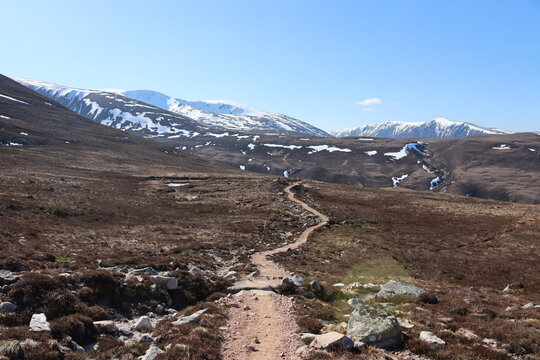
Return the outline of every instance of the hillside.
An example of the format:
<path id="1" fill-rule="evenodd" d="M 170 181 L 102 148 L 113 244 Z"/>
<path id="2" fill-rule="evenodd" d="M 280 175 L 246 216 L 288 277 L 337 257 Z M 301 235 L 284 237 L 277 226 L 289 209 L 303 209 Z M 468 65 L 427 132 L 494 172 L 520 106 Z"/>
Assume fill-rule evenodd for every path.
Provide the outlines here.
<path id="1" fill-rule="evenodd" d="M 287 131 L 303 133 L 319 136 L 330 136 L 325 132 L 306 123 L 288 116 L 259 110 L 249 106 L 232 102 L 214 101 L 191 101 L 174 98 L 155 91 L 145 90 L 94 90 L 71 88 L 56 84 L 36 80 L 22 79 L 16 79 L 22 84 L 62 104 L 80 115 L 100 123 L 148 137 L 190 137 L 206 132 L 243 131 L 254 132 L 277 131 Z"/>
<path id="2" fill-rule="evenodd" d="M 153 359 L 236 360 L 258 356 L 296 360 L 299 353 L 307 360 L 365 358 L 447 359 L 457 355 L 472 359 L 534 358 L 538 353 L 540 287 L 536 279 L 539 225 L 538 206 L 400 189 L 375 189 L 257 175 L 200 158 L 177 149 L 90 121 L 5 77 L 0 77 L 0 267 L 0 358 L 11 360 Z M 433 153 L 437 143 L 361 138 L 335 139 L 249 135 L 209 137 L 236 150 L 237 156 L 262 156 L 298 164 L 309 160 L 332 169 L 331 164 L 356 166 L 352 159 L 381 158 L 370 165 L 373 172 L 413 169 L 426 174 L 426 181 L 434 177 L 416 161 L 440 161 Z M 450 159 L 461 165 L 470 154 L 489 145 L 498 156 L 508 156 L 514 164 L 535 139 L 517 134 L 504 136 L 505 144 L 499 144 L 501 136 L 470 138 L 477 143 Z M 379 329 L 370 336 L 352 335 L 362 307 L 380 315 L 371 321 L 392 326 L 393 348 Z M 405 282 L 426 292 L 422 296 L 377 297 L 389 280 Z M 429 329 L 445 344 L 434 348 L 419 338 Z M 306 145 L 290 145 L 291 138 Z M 340 340 L 328 345 L 327 337 Z M 358 179 L 370 178 L 357 171 Z M 458 140 L 450 146 L 464 147 Z"/>
<path id="3" fill-rule="evenodd" d="M 389 121 L 380 124 L 366 125 L 354 128 L 337 130 L 330 132 L 333 135 L 339 137 L 353 136 L 376 137 L 399 138 L 460 138 L 479 135 L 506 134 L 511 133 L 504 130 L 482 127 L 474 124 L 450 120 L 443 118 L 436 118 L 429 121 L 421 122 L 411 122 Z"/>

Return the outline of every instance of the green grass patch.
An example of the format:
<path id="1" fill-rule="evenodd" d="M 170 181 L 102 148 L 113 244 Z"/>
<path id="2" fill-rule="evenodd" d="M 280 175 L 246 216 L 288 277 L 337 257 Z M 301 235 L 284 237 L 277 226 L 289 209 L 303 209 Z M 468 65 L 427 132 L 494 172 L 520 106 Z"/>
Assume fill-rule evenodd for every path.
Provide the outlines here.
<path id="1" fill-rule="evenodd" d="M 402 265 L 397 261 L 391 258 L 380 258 L 366 261 L 351 267 L 344 280 L 345 285 L 355 282 L 381 284 L 393 279 L 396 280 L 411 281 L 411 278 Z"/>

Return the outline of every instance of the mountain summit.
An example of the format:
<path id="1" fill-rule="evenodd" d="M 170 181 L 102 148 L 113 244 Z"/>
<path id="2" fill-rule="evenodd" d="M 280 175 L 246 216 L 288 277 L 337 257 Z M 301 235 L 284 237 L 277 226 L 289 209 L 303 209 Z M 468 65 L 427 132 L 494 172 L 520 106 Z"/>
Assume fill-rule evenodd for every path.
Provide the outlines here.
<path id="1" fill-rule="evenodd" d="M 471 136 L 482 135 L 508 134 L 512 132 L 498 129 L 488 128 L 469 123 L 450 120 L 445 118 L 436 118 L 429 121 L 421 122 L 412 122 L 390 121 L 378 124 L 366 125 L 354 128 L 336 130 L 329 132 L 336 137 L 355 136 L 379 137 L 398 138 L 461 138 Z"/>

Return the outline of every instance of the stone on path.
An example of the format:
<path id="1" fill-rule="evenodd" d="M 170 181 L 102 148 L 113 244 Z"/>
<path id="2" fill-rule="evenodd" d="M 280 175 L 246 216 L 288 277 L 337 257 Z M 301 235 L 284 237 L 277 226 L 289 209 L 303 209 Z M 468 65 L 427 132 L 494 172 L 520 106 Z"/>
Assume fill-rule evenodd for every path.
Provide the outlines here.
<path id="1" fill-rule="evenodd" d="M 254 290 L 273 291 L 272 286 L 267 282 L 263 281 L 246 279 L 242 279 L 234 283 L 234 285 L 230 286 L 227 290 L 232 293 L 239 292 L 243 290 Z"/>

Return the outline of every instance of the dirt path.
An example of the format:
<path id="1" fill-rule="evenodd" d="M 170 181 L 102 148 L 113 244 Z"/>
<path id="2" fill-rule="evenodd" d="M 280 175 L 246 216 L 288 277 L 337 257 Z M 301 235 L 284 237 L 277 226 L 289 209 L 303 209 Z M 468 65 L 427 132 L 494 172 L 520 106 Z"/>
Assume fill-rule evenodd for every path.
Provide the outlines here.
<path id="1" fill-rule="evenodd" d="M 232 305 L 227 326 L 223 331 L 224 341 L 222 352 L 223 360 L 260 360 L 283 359 L 296 359 L 300 358 L 295 354 L 296 349 L 301 346 L 292 312 L 293 308 L 293 299 L 268 291 L 250 290 L 252 291 L 243 291 L 228 298 L 224 298 L 224 302 Z M 294 243 L 271 250 L 254 254 L 251 258 L 252 262 L 257 265 L 260 273 L 254 280 L 267 282 L 274 286 L 280 284 L 282 278 L 290 275 L 287 271 L 275 263 L 267 259 L 266 256 L 297 248 L 306 242 L 310 234 L 315 230 L 327 224 L 328 218 L 305 203 L 295 198 L 291 189 L 302 182 L 297 182 L 288 186 L 284 190 L 289 200 L 300 204 L 303 208 L 319 217 L 321 222 L 306 229 Z"/>

